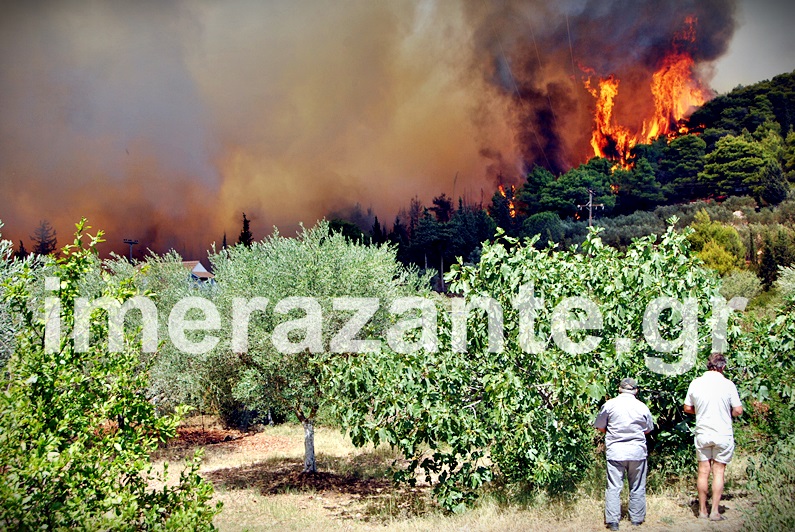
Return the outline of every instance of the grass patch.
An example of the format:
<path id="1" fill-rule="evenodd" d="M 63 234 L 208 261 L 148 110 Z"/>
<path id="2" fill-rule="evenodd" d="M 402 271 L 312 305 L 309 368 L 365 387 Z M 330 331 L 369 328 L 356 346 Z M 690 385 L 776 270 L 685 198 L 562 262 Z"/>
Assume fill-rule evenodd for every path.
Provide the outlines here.
<path id="1" fill-rule="evenodd" d="M 303 431 L 302 426 L 285 424 L 234 439 L 201 445 L 207 455 L 200 474 L 215 485 L 215 499 L 224 503 L 224 509 L 213 521 L 220 530 L 315 530 L 478 531 L 545 530 L 600 531 L 604 529 L 603 520 L 605 477 L 604 456 L 594 451 L 593 464 L 574 493 L 553 496 L 527 486 L 490 484 L 474 507 L 459 515 L 447 515 L 433 501 L 429 487 L 395 486 L 391 479 L 391 465 L 401 456 L 386 446 L 357 448 L 337 429 L 322 427 L 316 428 L 316 446 L 319 471 L 318 475 L 302 475 L 303 453 Z M 718 525 L 699 523 L 694 514 L 693 505 L 696 501 L 695 476 L 684 475 L 675 483 L 664 483 L 664 471 L 651 471 L 647 498 L 648 512 L 644 530 L 742 530 L 744 522 L 739 510 L 749 510 L 752 497 L 747 497 L 746 457 L 740 449 L 727 470 L 727 485 L 724 509 L 730 520 Z M 625 519 L 628 492 L 624 488 L 622 496 Z M 216 428 L 205 419 L 205 430 Z M 630 524 L 623 520 L 622 529 Z"/>

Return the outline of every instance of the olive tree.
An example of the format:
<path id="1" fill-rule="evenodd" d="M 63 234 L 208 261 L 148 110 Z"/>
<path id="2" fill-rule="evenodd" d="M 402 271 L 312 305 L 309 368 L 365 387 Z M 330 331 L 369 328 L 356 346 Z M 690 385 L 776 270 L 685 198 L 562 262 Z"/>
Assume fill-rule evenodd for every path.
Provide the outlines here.
<path id="1" fill-rule="evenodd" d="M 9 303 L 3 299 L 4 283 L 19 271 L 19 263 L 13 259 L 13 245 L 10 241 L 0 239 L 0 369 L 4 366 L 13 351 L 13 347 L 15 343 L 15 336 L 16 328 L 14 325 L 14 318 L 10 310 Z M 4 226 L 0 220 L 0 229 Z"/>
<path id="2" fill-rule="evenodd" d="M 336 341 L 342 329 L 351 319 L 375 305 L 374 312 L 356 338 L 366 340 L 380 337 L 391 322 L 387 309 L 395 298 L 427 292 L 428 279 L 401 265 L 396 259 L 396 248 L 390 245 L 369 246 L 346 239 L 342 234 L 330 231 L 329 224 L 324 221 L 309 229 L 303 227 L 294 239 L 276 233 L 262 241 L 218 251 L 210 256 L 217 284 L 214 289 L 194 291 L 190 295 L 204 298 L 218 310 L 222 326 L 211 334 L 219 340 L 213 348 L 201 353 L 182 354 L 172 345 L 163 346 L 163 355 L 157 363 L 159 391 L 165 396 L 199 399 L 194 394 L 202 387 L 216 390 L 219 401 L 237 400 L 249 409 L 263 411 L 275 407 L 293 413 L 302 424 L 305 432 L 305 472 L 315 472 L 317 467 L 314 450 L 314 429 L 319 409 L 328 401 L 327 384 L 336 359 L 345 360 L 351 353 L 350 345 Z M 161 262 L 149 275 L 165 281 L 155 292 L 163 292 L 169 285 L 183 283 Z M 160 295 L 165 307 L 172 306 L 185 289 L 173 287 Z M 172 273 L 152 276 L 155 271 Z"/>

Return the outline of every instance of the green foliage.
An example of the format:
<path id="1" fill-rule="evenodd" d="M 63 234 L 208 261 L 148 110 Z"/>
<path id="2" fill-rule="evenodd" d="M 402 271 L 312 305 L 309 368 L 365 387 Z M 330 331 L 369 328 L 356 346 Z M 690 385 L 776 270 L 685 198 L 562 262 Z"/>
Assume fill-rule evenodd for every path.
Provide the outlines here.
<path id="1" fill-rule="evenodd" d="M 540 202 L 542 191 L 555 180 L 555 176 L 548 170 L 540 166 L 535 166 L 531 172 L 527 175 L 526 181 L 516 194 L 517 207 L 522 214 L 526 216 L 530 216 L 538 212 L 540 208 Z"/>
<path id="2" fill-rule="evenodd" d="M 747 134 L 739 136 L 726 136 L 717 141 L 715 150 L 705 156 L 704 170 L 698 176 L 701 181 L 721 194 L 735 195 L 749 193 L 764 204 L 777 203 L 784 199 L 781 195 L 781 189 L 786 190 L 786 184 L 783 179 L 779 162 L 775 158 L 765 147 Z"/>
<path id="3" fill-rule="evenodd" d="M 755 319 L 750 322 L 747 332 L 738 339 L 734 355 L 735 365 L 742 371 L 737 376 L 737 381 L 747 399 L 758 403 L 754 413 L 755 421 L 763 425 L 765 432 L 774 437 L 784 436 L 792 433 L 795 429 L 795 416 L 792 409 L 795 401 L 795 298 L 788 292 L 776 314 L 772 318 Z M 790 278 L 790 273 L 786 271 L 785 284 Z"/>
<path id="4" fill-rule="evenodd" d="M 349 240 L 362 242 L 365 240 L 365 236 L 362 230 L 354 223 L 350 221 L 337 218 L 330 220 L 329 225 L 330 231 L 341 234 Z"/>
<path id="5" fill-rule="evenodd" d="M 596 225 L 604 230 L 599 234 L 604 243 L 622 250 L 626 249 L 635 239 L 655 234 L 661 234 L 665 231 L 666 225 L 664 219 L 651 212 L 638 211 L 629 215 L 598 219 Z"/>
<path id="6" fill-rule="evenodd" d="M 450 254 L 454 257 L 462 257 L 465 261 L 476 262 L 479 258 L 481 243 L 493 237 L 496 227 L 495 223 L 484 210 L 476 208 L 465 206 L 460 203 L 458 209 L 454 212 L 450 223 L 451 243 Z"/>
<path id="7" fill-rule="evenodd" d="M 388 324 L 387 309 L 392 300 L 403 295 L 415 294 L 422 289 L 423 280 L 396 262 L 394 249 L 388 246 L 374 247 L 350 241 L 338 233 L 329 233 L 329 225 L 324 222 L 311 229 L 303 229 L 297 238 L 286 238 L 276 234 L 250 248 L 236 248 L 211 256 L 219 288 L 216 301 L 222 312 L 228 312 L 234 298 L 267 297 L 272 305 L 289 296 L 310 296 L 317 300 L 323 311 L 323 345 L 328 346 L 331 339 L 351 313 L 332 309 L 332 299 L 336 297 L 366 297 L 379 299 L 381 309 L 361 333 L 363 338 L 381 335 Z M 252 314 L 249 327 L 249 350 L 233 365 L 240 369 L 239 379 L 234 388 L 234 395 L 249 407 L 254 409 L 277 405 L 294 413 L 299 420 L 313 419 L 321 405 L 326 399 L 325 368 L 335 356 L 326 352 L 312 353 L 304 351 L 294 354 L 279 353 L 269 338 L 275 326 L 297 317 L 292 313 L 282 316 L 271 312 Z"/>
<path id="8" fill-rule="evenodd" d="M 697 212 L 691 225 L 693 231 L 687 236 L 693 249 L 703 255 L 702 259 L 712 268 L 717 270 L 722 275 L 743 264 L 746 254 L 745 247 L 738 232 L 734 227 L 711 220 L 708 213 L 703 209 Z"/>
<path id="9" fill-rule="evenodd" d="M 2 371 L 7 361 L 13 352 L 16 342 L 15 338 L 20 326 L 19 317 L 14 314 L 5 295 L 7 283 L 23 270 L 24 260 L 14 258 L 13 244 L 9 241 L 0 239 L 0 371 Z M 27 259 L 29 266 L 39 261 L 34 257 Z M 2 221 L 0 221 L 0 230 L 3 226 Z"/>
<path id="10" fill-rule="evenodd" d="M 762 289 L 761 281 L 754 272 L 746 270 L 736 270 L 726 275 L 722 280 L 721 293 L 728 301 L 735 297 L 742 297 L 751 300 L 761 293 Z"/>
<path id="11" fill-rule="evenodd" d="M 779 275 L 776 284 L 779 291 L 785 299 L 791 301 L 795 300 L 795 267 L 784 267 L 780 268 Z"/>
<path id="12" fill-rule="evenodd" d="M 776 227 L 770 227 L 764 236 L 762 253 L 762 257 L 759 266 L 759 274 L 765 288 L 769 289 L 777 279 L 780 268 L 788 266 L 795 263 L 795 232 L 785 226 L 780 225 Z"/>
<path id="13" fill-rule="evenodd" d="M 758 493 L 759 501 L 749 510 L 745 512 L 745 529 L 754 531 L 795 530 L 795 507 L 792 503 L 795 498 L 795 435 L 789 434 L 767 447 L 761 457 L 751 459 L 749 465 L 749 488 Z"/>
<path id="14" fill-rule="evenodd" d="M 550 212 L 541 212 L 528 217 L 523 224 L 522 236 L 530 237 L 537 236 L 536 247 L 546 247 L 548 242 L 558 243 L 562 242 L 565 234 L 562 222 L 557 214 Z"/>
<path id="15" fill-rule="evenodd" d="M 773 120 L 779 124 L 783 132 L 789 131 L 794 126 L 795 108 L 795 72 L 775 76 L 770 80 L 757 83 L 749 86 L 736 88 L 728 94 L 719 96 L 706 103 L 692 114 L 689 120 L 690 127 L 702 130 L 712 128 L 722 129 L 738 135 L 744 128 L 752 132 L 767 121 Z"/>
<path id="16" fill-rule="evenodd" d="M 222 415 L 235 415 L 241 406 L 232 396 L 232 391 L 235 369 L 229 356 L 216 351 L 201 354 L 187 353 L 174 346 L 169 336 L 168 318 L 173 307 L 181 300 L 188 297 L 214 297 L 216 290 L 214 285 L 192 282 L 180 256 L 173 251 L 162 256 L 150 255 L 140 267 L 139 287 L 158 294 L 155 300 L 158 311 L 158 337 L 163 341 L 150 369 L 151 378 L 149 392 L 161 411 L 170 411 L 182 404 L 189 405 L 201 412 L 217 412 Z M 116 263 L 118 268 L 133 268 L 125 261 Z"/>
<path id="17" fill-rule="evenodd" d="M 101 278 L 101 295 L 123 302 L 138 293 L 131 279 L 112 280 L 107 272 L 100 274 L 93 246 L 101 240 L 101 233 L 93 237 L 84 234 L 84 221 L 78 224 L 75 242 L 63 249 L 62 257 L 48 265 L 47 275 L 60 279 L 52 299 L 60 303 L 61 339 L 57 349 L 45 348 L 45 320 L 39 274 L 27 262 L 13 279 L 5 280 L 3 297 L 24 323 L 3 380 L 0 398 L 0 463 L 4 464 L 0 484 L 0 528 L 92 529 L 137 530 L 164 529 L 212 529 L 212 517 L 221 509 L 208 507 L 213 488 L 198 476 L 200 454 L 191 459 L 176 484 L 165 485 L 166 474 L 157 474 L 148 458 L 160 443 L 174 436 L 182 409 L 173 416 L 158 417 L 145 395 L 147 384 L 139 356 L 140 344 L 127 334 L 122 352 L 109 352 L 107 323 L 100 310 L 91 315 L 91 344 L 87 352 L 78 352 L 71 334 L 75 323 L 74 299 Z M 162 488 L 151 487 L 150 482 L 164 483 Z"/>
<path id="18" fill-rule="evenodd" d="M 795 183 L 795 130 L 790 130 L 785 139 L 782 151 L 782 168 L 790 182 Z"/>
<path id="19" fill-rule="evenodd" d="M 600 158 L 593 158 L 589 162 L 569 171 L 547 185 L 541 192 L 539 200 L 540 210 L 558 213 L 561 218 L 572 217 L 578 212 L 578 205 L 586 205 L 589 200 L 589 189 L 594 191 L 594 203 L 604 204 L 604 210 L 609 213 L 615 205 L 616 198 L 612 191 L 613 177 L 611 171 L 612 163 L 606 159 Z"/>
<path id="20" fill-rule="evenodd" d="M 618 184 L 618 191 L 616 203 L 617 212 L 629 213 L 639 210 L 645 210 L 663 202 L 664 198 L 661 185 L 657 180 L 652 165 L 644 158 L 640 158 L 635 163 L 634 167 L 630 170 L 617 169 L 614 173 L 613 178 Z"/>
<path id="21" fill-rule="evenodd" d="M 698 258 L 702 260 L 705 266 L 716 271 L 719 275 L 723 276 L 735 270 L 737 266 L 737 259 L 724 247 L 710 239 L 697 254 Z"/>
<path id="22" fill-rule="evenodd" d="M 453 260 L 453 246 L 451 245 L 453 237 L 452 224 L 439 222 L 427 209 L 420 218 L 412 240 L 411 251 L 414 257 L 415 263 L 426 269 L 431 268 L 437 268 L 439 272 L 443 272 L 446 264 L 450 264 Z"/>
<path id="23" fill-rule="evenodd" d="M 479 296 L 493 297 L 503 308 L 506 338 L 503 351 L 490 353 L 486 315 L 474 311 L 467 323 L 467 353 L 459 353 L 452 347 L 450 315 L 443 312 L 439 350 L 400 355 L 387 350 L 352 358 L 336 378 L 341 417 L 356 444 L 387 442 L 400 450 L 410 464 L 397 478 L 412 482 L 417 468 L 435 485 L 435 494 L 443 506 L 456 512 L 476 496 L 480 487 L 497 475 L 552 491 L 571 489 L 581 477 L 592 459 L 594 433 L 590 426 L 599 405 L 615 391 L 620 378 L 633 374 L 646 392 L 659 427 L 651 439 L 660 462 L 683 451 L 690 457 L 691 436 L 682 417 L 681 402 L 690 380 L 700 368 L 676 376 L 661 375 L 646 368 L 645 356 L 658 356 L 643 339 L 641 322 L 648 302 L 659 296 L 696 297 L 699 310 L 699 358 L 710 350 L 710 297 L 717 295 L 717 279 L 690 257 L 687 240 L 670 228 L 656 244 L 656 236 L 638 240 L 624 254 L 603 244 L 593 233 L 579 251 L 540 250 L 507 237 L 485 246 L 478 266 L 455 265 L 449 276 L 450 286 L 468 301 Z M 570 353 L 550 342 L 552 310 L 568 296 L 584 296 L 595 302 L 604 317 L 600 343 L 590 352 Z M 534 333 L 546 343 L 543 351 L 534 354 L 522 348 L 525 337 L 519 332 L 519 314 L 511 303 L 527 283 L 535 283 L 535 298 L 542 299 Z M 667 314 L 660 321 L 665 338 L 676 338 L 681 330 L 681 316 Z M 631 338 L 628 350 L 616 350 L 616 339 Z M 583 341 L 583 332 L 573 333 L 573 341 Z M 666 362 L 675 363 L 680 355 L 672 353 Z"/>
<path id="24" fill-rule="evenodd" d="M 488 214 L 493 219 L 496 226 L 501 228 L 507 233 L 514 236 L 517 235 L 519 226 L 518 221 L 515 217 L 515 205 L 512 209 L 512 204 L 514 200 L 514 189 L 511 187 L 499 189 L 493 194 L 491 203 L 488 208 Z"/>
<path id="25" fill-rule="evenodd" d="M 707 190 L 698 179 L 698 174 L 704 169 L 704 159 L 707 143 L 697 135 L 684 135 L 671 141 L 663 150 L 663 156 L 659 164 L 659 180 L 665 186 L 668 198 L 674 201 L 686 201 L 697 197 L 706 195 Z"/>
<path id="26" fill-rule="evenodd" d="M 749 513 L 745 526 L 753 530 L 787 530 L 795 527 L 795 515 L 791 502 L 795 496 L 795 409 L 795 297 L 788 287 L 792 280 L 792 269 L 786 269 L 782 272 L 781 285 L 786 294 L 783 307 L 776 316 L 768 320 L 755 320 L 750 331 L 741 337 L 734 355 L 739 372 L 736 379 L 743 393 L 743 401 L 754 406 L 750 411 L 752 423 L 768 438 L 757 457 L 749 461 L 749 487 L 759 493 L 760 499 Z"/>

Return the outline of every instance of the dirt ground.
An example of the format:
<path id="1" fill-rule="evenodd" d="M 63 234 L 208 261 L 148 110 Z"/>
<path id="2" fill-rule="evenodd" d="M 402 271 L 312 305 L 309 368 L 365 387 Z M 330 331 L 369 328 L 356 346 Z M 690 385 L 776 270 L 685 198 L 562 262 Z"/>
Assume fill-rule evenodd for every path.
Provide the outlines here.
<path id="1" fill-rule="evenodd" d="M 215 486 L 215 499 L 224 502 L 224 508 L 214 521 L 219 530 L 478 530 L 568 530 L 581 532 L 603 530 L 603 499 L 580 495 L 575 503 L 567 505 L 557 502 L 522 508 L 486 502 L 460 515 L 445 515 L 432 501 L 428 487 L 411 488 L 393 485 L 387 469 L 396 457 L 386 448 L 355 449 L 337 430 L 319 428 L 315 434 L 319 473 L 312 475 L 302 475 L 303 453 L 302 427 L 288 425 L 269 427 L 258 433 L 225 430 L 216 424 L 202 426 L 195 422 L 179 429 L 179 437 L 162 450 L 158 459 L 176 462 L 200 446 L 206 455 L 200 473 Z M 696 490 L 685 487 L 648 495 L 647 522 L 641 527 L 631 526 L 626 517 L 626 490 L 622 493 L 624 502 L 621 529 L 656 531 L 738 531 L 744 529 L 743 511 L 751 507 L 753 499 L 742 488 L 743 465 L 732 465 L 727 470 L 727 488 L 720 510 L 726 521 L 714 522 L 697 519 Z"/>

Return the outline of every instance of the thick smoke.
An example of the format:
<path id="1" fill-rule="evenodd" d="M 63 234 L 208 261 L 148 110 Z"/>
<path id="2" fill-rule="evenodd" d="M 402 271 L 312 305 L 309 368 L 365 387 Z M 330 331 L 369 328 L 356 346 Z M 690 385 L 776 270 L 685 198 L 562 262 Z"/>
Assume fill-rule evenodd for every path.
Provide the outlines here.
<path id="1" fill-rule="evenodd" d="M 621 78 L 619 105 L 647 80 L 687 13 L 698 17 L 698 40 L 690 51 L 704 66 L 721 54 L 732 32 L 733 3 L 711 1 L 671 2 L 606 1 L 571 2 L 551 7 L 545 2 L 420 1 L 407 3 L 359 1 L 337 2 L 100 2 L 80 0 L 73 2 L 22 2 L 4 6 L 0 22 L 0 209 L 4 237 L 26 240 L 41 219 L 52 221 L 63 244 L 80 216 L 108 232 L 108 249 L 126 252 L 122 238 L 134 238 L 160 252 L 172 247 L 189 256 L 198 256 L 226 232 L 229 242 L 236 242 L 243 210 L 251 217 L 255 237 L 263 237 L 274 224 L 289 229 L 359 203 L 387 223 L 415 195 L 427 203 L 441 192 L 474 198 L 492 193 L 496 181 L 518 182 L 524 165 L 537 163 L 560 171 L 586 158 L 593 100 L 582 88 L 583 67 Z M 635 109 L 616 109 L 630 116 Z"/>
<path id="2" fill-rule="evenodd" d="M 591 75 L 596 83 L 600 77 L 615 76 L 621 81 L 614 115 L 617 121 L 639 131 L 644 118 L 650 116 L 654 106 L 650 86 L 653 73 L 659 68 L 664 57 L 674 51 L 689 53 L 695 62 L 702 82 L 708 82 L 710 63 L 725 52 L 734 30 L 735 3 L 731 0 L 678 0 L 665 2 L 629 0 L 592 0 L 551 5 L 544 2 L 503 1 L 498 4 L 471 2 L 470 15 L 476 26 L 477 59 L 487 78 L 514 102 L 512 120 L 527 165 L 539 164 L 558 173 L 580 162 L 587 153 L 591 129 L 594 99 L 584 88 L 584 80 Z M 678 37 L 687 27 L 687 17 L 695 18 L 695 40 L 690 43 Z"/>

